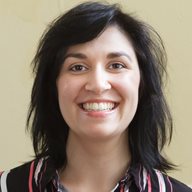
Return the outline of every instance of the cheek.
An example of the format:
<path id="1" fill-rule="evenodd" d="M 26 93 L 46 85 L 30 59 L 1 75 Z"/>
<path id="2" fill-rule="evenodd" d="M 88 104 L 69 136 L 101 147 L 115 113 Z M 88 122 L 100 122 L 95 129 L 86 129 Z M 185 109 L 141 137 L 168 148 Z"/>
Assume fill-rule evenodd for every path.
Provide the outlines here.
<path id="1" fill-rule="evenodd" d="M 58 96 L 60 106 L 66 105 L 70 105 L 72 103 L 70 102 L 75 102 L 75 100 L 79 93 L 81 88 L 80 81 L 77 80 L 73 78 L 62 77 L 58 80 L 57 84 Z"/>
<path id="2" fill-rule="evenodd" d="M 116 88 L 122 96 L 123 97 L 126 99 L 129 99 L 131 97 L 135 97 L 135 99 L 136 99 L 138 95 L 140 79 L 140 75 L 136 73 L 131 73 L 133 74 L 128 74 L 122 75 L 116 78 L 116 79 L 113 83 L 114 87 L 116 87 Z"/>
<path id="3" fill-rule="evenodd" d="M 72 118 L 68 115 L 70 114 L 74 111 L 72 103 L 74 102 L 75 98 L 75 92 L 76 88 L 74 82 L 70 80 L 62 77 L 62 78 L 59 79 L 57 83 L 58 97 L 59 107 L 62 115 L 67 124 L 70 122 L 70 118 Z"/>

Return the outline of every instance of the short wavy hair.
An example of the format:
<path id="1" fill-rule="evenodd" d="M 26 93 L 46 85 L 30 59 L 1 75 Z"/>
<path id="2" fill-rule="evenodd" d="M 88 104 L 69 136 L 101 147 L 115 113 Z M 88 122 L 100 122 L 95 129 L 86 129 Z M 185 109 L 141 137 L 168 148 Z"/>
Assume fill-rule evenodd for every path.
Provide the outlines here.
<path id="1" fill-rule="evenodd" d="M 98 36 L 110 25 L 118 25 L 132 41 L 138 62 L 141 75 L 141 80 L 139 90 L 139 98 L 138 107 L 135 115 L 128 127 L 128 136 L 129 146 L 131 153 L 131 161 L 132 165 L 140 164 L 150 171 L 154 168 L 158 169 L 164 172 L 172 168 L 172 164 L 162 155 L 162 149 L 168 140 L 170 143 L 172 132 L 172 120 L 170 112 L 163 93 L 164 81 L 164 75 L 166 75 L 166 53 L 161 39 L 157 32 L 152 27 L 136 18 L 130 14 L 124 13 L 117 4 L 108 4 L 96 2 L 87 2 L 78 5 L 56 19 L 50 25 L 44 33 L 41 39 L 35 56 L 33 62 L 33 70 L 35 77 L 31 97 L 31 101 L 27 121 L 27 130 L 30 131 L 36 158 L 47 156 L 53 159 L 56 169 L 66 165 L 67 161 L 66 153 L 65 149 L 68 136 L 69 128 L 63 118 L 59 108 L 56 81 L 65 57 L 66 52 L 70 46 L 90 41 Z"/>

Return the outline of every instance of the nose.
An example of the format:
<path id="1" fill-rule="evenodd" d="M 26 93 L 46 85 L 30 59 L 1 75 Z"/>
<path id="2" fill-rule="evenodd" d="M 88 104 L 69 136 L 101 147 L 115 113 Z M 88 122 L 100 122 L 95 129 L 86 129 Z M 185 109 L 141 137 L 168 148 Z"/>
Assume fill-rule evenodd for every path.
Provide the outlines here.
<path id="1" fill-rule="evenodd" d="M 111 85 L 109 81 L 109 76 L 108 72 L 103 69 L 98 67 L 98 68 L 89 73 L 89 76 L 86 83 L 85 88 L 87 91 L 91 91 L 97 94 L 100 94 L 106 91 L 107 90 L 111 89 Z"/>

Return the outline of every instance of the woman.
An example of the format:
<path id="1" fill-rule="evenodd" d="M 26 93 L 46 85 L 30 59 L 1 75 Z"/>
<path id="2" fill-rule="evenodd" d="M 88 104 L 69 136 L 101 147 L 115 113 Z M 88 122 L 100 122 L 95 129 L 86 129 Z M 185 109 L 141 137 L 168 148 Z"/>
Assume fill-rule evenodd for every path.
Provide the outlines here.
<path id="1" fill-rule="evenodd" d="M 192 190 L 180 182 L 167 176 L 166 172 L 174 167 L 162 156 L 161 152 L 166 142 L 171 140 L 172 130 L 172 119 L 162 91 L 163 85 L 163 76 L 165 72 L 166 56 L 161 39 L 151 27 L 127 14 L 123 13 L 117 5 L 110 5 L 93 2 L 88 2 L 77 6 L 54 21 L 41 39 L 34 61 L 35 79 L 32 92 L 31 105 L 28 117 L 27 125 L 31 132 L 36 159 L 10 171 L 1 173 L 1 191 L 54 191 L 85 192 L 128 191 L 159 192 L 170 191 L 187 192 Z"/>

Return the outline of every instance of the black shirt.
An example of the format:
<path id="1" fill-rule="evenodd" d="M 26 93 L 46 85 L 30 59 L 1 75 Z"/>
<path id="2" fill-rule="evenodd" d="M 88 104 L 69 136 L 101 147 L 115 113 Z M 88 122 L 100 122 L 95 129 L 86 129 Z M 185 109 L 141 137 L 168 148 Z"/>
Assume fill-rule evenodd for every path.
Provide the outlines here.
<path id="1" fill-rule="evenodd" d="M 35 160 L 30 162 L 13 169 L 9 171 L 1 172 L 0 175 L 0 191 L 3 192 L 63 192 L 67 192 L 67 190 L 59 181 L 58 171 L 54 167 L 54 165 L 50 159 L 51 158 L 41 158 L 43 159 Z M 144 167 L 140 166 L 130 167 L 123 178 L 117 183 L 111 191 L 112 192 L 192 192 L 192 189 L 191 189 L 182 183 L 168 176 L 157 170 L 154 170 L 153 173 L 149 174 Z M 98 187 L 98 192 L 99 192 L 99 185 Z"/>

